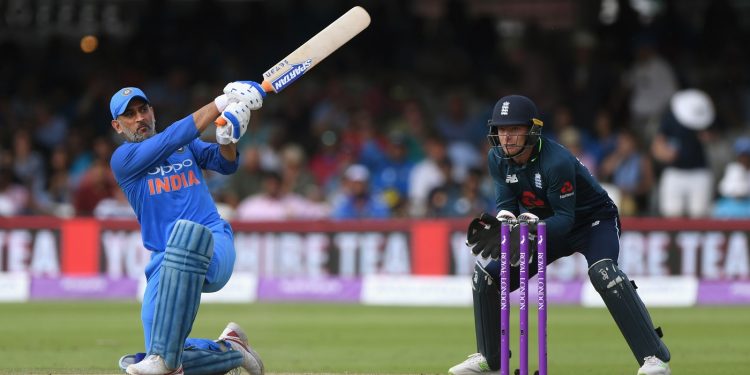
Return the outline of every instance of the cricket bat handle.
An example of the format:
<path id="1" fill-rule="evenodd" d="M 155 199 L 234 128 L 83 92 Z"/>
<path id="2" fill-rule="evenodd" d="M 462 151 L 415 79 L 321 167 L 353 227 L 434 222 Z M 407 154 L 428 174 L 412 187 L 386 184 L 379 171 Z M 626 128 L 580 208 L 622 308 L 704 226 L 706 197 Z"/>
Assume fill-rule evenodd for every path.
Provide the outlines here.
<path id="1" fill-rule="evenodd" d="M 272 84 L 266 80 L 264 80 L 261 84 L 261 86 L 266 93 L 269 93 L 274 92 Z M 227 123 L 225 119 L 223 117 L 219 116 L 214 122 L 216 126 L 225 126 Z"/>

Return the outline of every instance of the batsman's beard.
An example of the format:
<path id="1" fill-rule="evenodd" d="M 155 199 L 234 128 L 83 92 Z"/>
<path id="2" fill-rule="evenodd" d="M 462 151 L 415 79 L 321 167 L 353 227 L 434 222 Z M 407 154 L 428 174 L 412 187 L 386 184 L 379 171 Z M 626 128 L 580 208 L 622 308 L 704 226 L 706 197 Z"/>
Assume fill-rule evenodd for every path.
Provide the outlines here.
<path id="1" fill-rule="evenodd" d="M 136 143 L 141 142 L 149 138 L 155 134 L 155 120 L 150 124 L 140 124 L 134 131 L 130 131 L 127 127 L 122 127 L 123 131 L 123 135 L 128 141 L 132 143 Z"/>

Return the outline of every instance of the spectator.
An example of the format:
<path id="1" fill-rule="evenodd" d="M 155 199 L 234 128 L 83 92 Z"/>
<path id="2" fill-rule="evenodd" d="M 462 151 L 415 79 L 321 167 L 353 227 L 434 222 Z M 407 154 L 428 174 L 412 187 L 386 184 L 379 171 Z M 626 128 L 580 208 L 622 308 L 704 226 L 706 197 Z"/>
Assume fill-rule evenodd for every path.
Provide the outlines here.
<path id="1" fill-rule="evenodd" d="M 710 212 L 710 205 L 713 198 L 714 179 L 705 154 L 704 141 L 707 136 L 706 130 L 714 121 L 714 106 L 709 96 L 700 90 L 691 89 L 678 92 L 672 97 L 669 110 L 663 118 L 661 126 L 651 146 L 652 153 L 656 160 L 664 165 L 659 184 L 659 213 L 666 217 L 675 217 L 688 216 L 692 218 L 706 217 Z"/>
<path id="2" fill-rule="evenodd" d="M 447 141 L 447 150 L 453 164 L 454 178 L 460 182 L 464 179 L 470 168 L 482 165 L 484 155 L 479 152 L 479 146 L 483 144 L 486 136 L 486 129 L 475 125 L 479 122 L 484 122 L 487 118 L 478 119 L 476 114 L 471 111 L 470 104 L 470 97 L 466 94 L 452 91 L 444 100 L 444 104 L 436 117 L 435 128 L 438 134 Z"/>
<path id="3" fill-rule="evenodd" d="M 133 209 L 130 205 L 125 195 L 121 189 L 116 189 L 114 193 L 113 197 L 108 197 L 103 199 L 98 202 L 93 212 L 94 217 L 101 219 L 136 219 L 136 215 Z"/>
<path id="4" fill-rule="evenodd" d="M 734 148 L 736 159 L 727 165 L 723 176 L 719 183 L 718 188 L 720 196 L 714 206 L 712 216 L 716 218 L 735 219 L 745 219 L 750 218 L 750 137 L 743 137 L 736 140 L 734 144 Z"/>
<path id="5" fill-rule="evenodd" d="M 258 193 L 262 191 L 262 183 L 263 171 L 261 166 L 259 149 L 253 146 L 247 146 L 241 152 L 241 160 L 238 170 L 229 177 L 227 189 L 224 193 L 224 201 L 231 206 L 236 208 L 241 200 Z"/>
<path id="6" fill-rule="evenodd" d="M 119 189 L 107 162 L 100 161 L 94 163 L 82 178 L 80 184 L 74 192 L 73 203 L 76 215 L 81 216 L 92 216 L 96 207 L 101 200 L 114 197 L 114 192 Z"/>
<path id="7" fill-rule="evenodd" d="M 288 144 L 281 149 L 280 155 L 282 183 L 284 192 L 297 194 L 303 197 L 316 183 L 315 179 L 308 167 L 305 153 L 301 146 L 294 144 Z"/>
<path id="8" fill-rule="evenodd" d="M 559 143 L 569 150 L 589 171 L 592 175 L 596 177 L 598 167 L 595 156 L 584 148 L 582 139 L 581 138 L 581 133 L 576 127 L 567 127 L 557 134 Z"/>
<path id="9" fill-rule="evenodd" d="M 410 212 L 411 216 L 418 217 L 423 216 L 426 212 L 427 201 L 429 194 L 432 189 L 445 183 L 446 176 L 442 172 L 439 165 L 440 161 L 447 157 L 447 153 L 445 141 L 441 138 L 432 134 L 424 142 L 425 158 L 417 163 L 412 169 L 409 176 L 409 194 Z"/>
<path id="10" fill-rule="evenodd" d="M 0 216 L 14 216 L 24 214 L 27 210 L 27 206 L 29 199 L 29 191 L 22 185 L 14 181 L 13 180 L 13 173 L 9 170 L 5 168 L 0 168 Z"/>
<path id="11" fill-rule="evenodd" d="M 299 195 L 292 193 L 287 193 L 283 190 L 282 177 L 278 172 L 268 171 L 263 174 L 262 183 L 262 191 L 256 194 L 250 196 L 242 200 L 236 209 L 235 216 L 238 220 L 249 221 L 278 221 L 312 219 L 319 219 L 327 216 L 328 212 L 325 211 L 323 207 L 308 201 Z M 321 210 L 311 209 L 311 205 L 319 208 Z"/>
<path id="12" fill-rule="evenodd" d="M 460 184 L 456 182 L 453 177 L 453 165 L 450 159 L 446 157 L 438 161 L 438 165 L 440 172 L 443 177 L 443 183 L 433 188 L 429 193 L 428 198 L 426 212 L 426 217 L 452 217 L 463 216 L 458 208 L 458 203 L 462 193 Z"/>
<path id="13" fill-rule="evenodd" d="M 34 140 L 48 152 L 60 145 L 64 144 L 68 133 L 68 120 L 60 114 L 53 111 L 50 107 L 49 103 L 44 101 L 35 106 L 36 127 L 34 133 Z"/>
<path id="14" fill-rule="evenodd" d="M 648 155 L 641 151 L 639 144 L 639 139 L 631 130 L 627 129 L 620 132 L 617 137 L 616 149 L 605 157 L 600 168 L 600 178 L 611 183 L 620 191 L 620 198 L 618 206 L 622 216 L 632 216 L 647 213 L 650 208 L 649 201 L 655 182 L 653 166 Z"/>
<path id="15" fill-rule="evenodd" d="M 73 132 L 68 134 L 66 145 L 70 165 L 69 168 L 69 176 L 71 185 L 74 189 L 79 185 L 81 180 L 94 161 L 94 153 L 91 151 L 90 146 L 84 137 L 76 132 Z"/>
<path id="16" fill-rule="evenodd" d="M 597 166 L 602 164 L 604 158 L 616 148 L 617 140 L 617 132 L 612 121 L 612 116 L 611 112 L 605 109 L 600 109 L 596 114 L 594 118 L 594 138 L 592 151 L 596 159 Z"/>
<path id="17" fill-rule="evenodd" d="M 482 170 L 475 168 L 471 168 L 466 178 L 460 187 L 460 196 L 456 201 L 454 210 L 457 217 L 468 217 L 483 212 L 492 212 L 495 206 L 494 198 L 485 194 L 482 188 L 482 182 L 485 176 Z"/>
<path id="18" fill-rule="evenodd" d="M 24 130 L 20 130 L 15 133 L 13 140 L 12 169 L 14 174 L 21 184 L 23 184 L 32 194 L 36 194 L 44 190 L 46 179 L 46 173 L 44 160 L 41 154 L 34 150 L 30 134 Z"/>
<path id="19" fill-rule="evenodd" d="M 73 189 L 69 172 L 69 156 L 66 149 L 62 147 L 57 147 L 52 152 L 49 163 L 50 167 L 50 173 L 46 188 L 43 193 L 37 195 L 35 198 L 36 211 L 45 214 L 50 214 L 63 217 L 69 217 L 74 215 L 75 213 L 72 203 Z"/>
<path id="20" fill-rule="evenodd" d="M 627 86 L 631 89 L 630 98 L 630 112 L 632 125 L 644 138 L 645 142 L 650 142 L 658 129 L 659 120 L 669 104 L 671 98 L 678 88 L 676 77 L 673 67 L 662 57 L 657 49 L 656 41 L 652 35 L 642 35 L 637 39 L 636 54 L 636 61 L 627 73 Z"/>
<path id="21" fill-rule="evenodd" d="M 333 203 L 332 218 L 340 220 L 345 219 L 360 219 L 371 218 L 384 219 L 390 217 L 390 210 L 388 205 L 382 200 L 380 196 L 371 193 L 369 187 L 370 174 L 368 169 L 364 166 L 359 164 L 355 164 L 348 167 L 344 174 L 344 182 L 341 196 Z"/>
<path id="22" fill-rule="evenodd" d="M 407 134 L 408 155 L 408 159 L 416 162 L 424 158 L 426 151 L 420 143 L 424 140 L 434 136 L 434 132 L 428 127 L 428 120 L 423 106 L 416 99 L 405 99 L 399 105 L 400 111 L 388 125 L 389 129 L 402 132 Z"/>
<path id="23" fill-rule="evenodd" d="M 409 182 L 410 174 L 413 168 L 413 162 L 408 159 L 407 150 L 406 139 L 402 133 L 398 132 L 393 132 L 388 138 L 385 148 L 385 154 L 371 169 L 372 175 L 370 186 L 374 194 L 383 195 L 384 200 L 387 202 L 393 214 L 397 211 L 401 211 L 406 208 L 409 191 Z"/>

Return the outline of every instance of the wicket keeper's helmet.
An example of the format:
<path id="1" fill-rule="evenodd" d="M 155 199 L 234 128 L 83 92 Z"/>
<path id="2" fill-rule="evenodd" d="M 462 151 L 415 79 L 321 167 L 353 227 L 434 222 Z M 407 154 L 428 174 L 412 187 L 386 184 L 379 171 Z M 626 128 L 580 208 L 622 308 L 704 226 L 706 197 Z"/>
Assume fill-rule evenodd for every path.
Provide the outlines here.
<path id="1" fill-rule="evenodd" d="M 525 147 L 531 147 L 538 143 L 543 125 L 543 123 L 539 118 L 537 107 L 529 98 L 519 95 L 510 95 L 501 98 L 496 104 L 493 110 L 492 118 L 488 120 L 489 133 L 487 137 L 491 146 L 496 147 L 500 147 L 497 127 L 508 126 L 529 126 L 529 131 L 526 138 Z M 512 157 L 517 155 L 506 155 L 506 157 Z"/>

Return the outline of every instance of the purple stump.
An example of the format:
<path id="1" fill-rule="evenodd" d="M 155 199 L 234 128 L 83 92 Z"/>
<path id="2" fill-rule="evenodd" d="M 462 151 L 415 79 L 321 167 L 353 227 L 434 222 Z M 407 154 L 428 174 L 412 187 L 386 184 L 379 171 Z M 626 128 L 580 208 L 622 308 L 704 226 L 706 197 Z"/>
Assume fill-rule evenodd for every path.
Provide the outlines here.
<path id="1" fill-rule="evenodd" d="M 510 226 L 506 223 L 501 223 L 501 242 L 500 265 L 500 294 L 501 316 L 501 331 L 500 354 L 500 371 L 501 375 L 510 375 L 509 366 L 509 355 L 510 311 L 509 298 L 510 276 L 510 265 L 509 261 L 510 245 Z"/>
<path id="2" fill-rule="evenodd" d="M 528 239 L 529 235 L 529 225 L 524 222 L 520 223 L 519 270 L 519 313 L 520 319 L 519 353 L 519 375 L 528 375 L 528 311 L 527 307 L 528 297 L 528 263 L 529 243 Z"/>
<path id="3" fill-rule="evenodd" d="M 546 245 L 547 241 L 546 230 L 546 224 L 540 221 L 537 225 L 537 238 L 538 270 L 537 276 L 538 290 L 538 363 L 539 375 L 547 375 L 547 307 L 546 284 L 546 268 L 547 262 Z"/>

